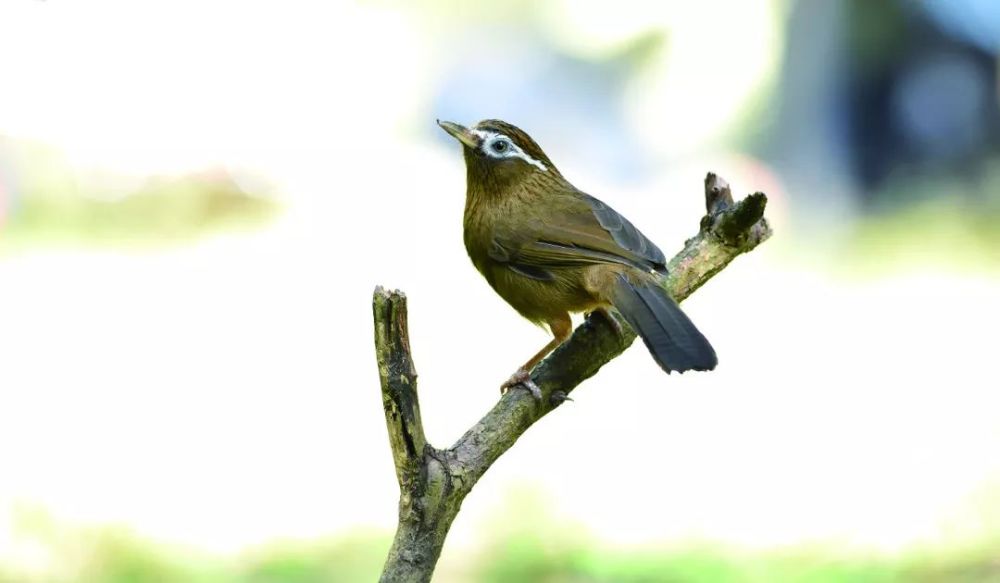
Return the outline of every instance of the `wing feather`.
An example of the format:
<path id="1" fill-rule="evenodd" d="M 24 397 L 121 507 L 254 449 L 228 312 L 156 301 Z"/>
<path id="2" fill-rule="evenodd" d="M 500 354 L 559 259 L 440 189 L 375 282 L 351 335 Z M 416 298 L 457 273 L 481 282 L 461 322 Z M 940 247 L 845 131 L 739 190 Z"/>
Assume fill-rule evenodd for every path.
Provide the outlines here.
<path id="1" fill-rule="evenodd" d="M 509 265 L 511 269 L 535 279 L 543 280 L 552 278 L 548 270 L 606 263 L 616 263 L 635 267 L 647 271 L 665 272 L 665 257 L 659 249 L 624 217 L 599 200 L 583 193 L 577 192 L 571 197 L 563 197 L 553 214 L 559 221 L 543 221 L 535 216 L 506 224 L 518 224 L 518 229 L 501 226 L 495 230 L 490 255 L 493 259 Z"/>

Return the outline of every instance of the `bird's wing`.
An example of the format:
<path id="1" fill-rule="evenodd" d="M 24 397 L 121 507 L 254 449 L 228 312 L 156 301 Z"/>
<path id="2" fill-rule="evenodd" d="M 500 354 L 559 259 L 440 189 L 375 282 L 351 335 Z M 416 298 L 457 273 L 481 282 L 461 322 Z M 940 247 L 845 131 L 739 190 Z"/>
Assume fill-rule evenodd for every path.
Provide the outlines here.
<path id="1" fill-rule="evenodd" d="M 603 202 L 589 195 L 580 192 L 581 197 L 591 208 L 594 216 L 598 222 L 612 237 L 619 246 L 630 254 L 641 259 L 653 269 L 658 271 L 665 270 L 666 258 L 660 249 L 650 240 L 646 237 L 628 220 Z"/>
<path id="2" fill-rule="evenodd" d="M 559 196 L 548 209 L 547 216 L 531 215 L 499 225 L 495 230 L 490 256 L 515 271 L 536 279 L 552 279 L 550 270 L 555 269 L 605 263 L 614 263 L 631 266 L 647 271 L 665 272 L 665 258 L 662 252 L 624 217 L 596 198 L 577 192 L 570 196 Z"/>

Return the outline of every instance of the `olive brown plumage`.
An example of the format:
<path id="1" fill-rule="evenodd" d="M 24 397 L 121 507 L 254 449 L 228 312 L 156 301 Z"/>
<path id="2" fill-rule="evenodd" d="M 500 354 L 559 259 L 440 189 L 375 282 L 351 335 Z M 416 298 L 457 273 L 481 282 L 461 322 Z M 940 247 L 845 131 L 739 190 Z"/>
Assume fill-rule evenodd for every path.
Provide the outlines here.
<path id="1" fill-rule="evenodd" d="M 599 311 L 616 323 L 605 311 L 613 305 L 645 343 L 655 360 L 665 371 L 712 370 L 718 362 L 713 348 L 657 281 L 667 272 L 663 253 L 625 218 L 601 201 L 577 189 L 564 178 L 533 139 L 517 127 L 499 120 L 485 120 L 468 129 L 452 122 L 438 122 L 443 129 L 462 143 L 467 171 L 467 192 L 464 216 L 464 241 L 471 261 L 495 291 L 526 319 L 548 326 L 555 337 L 502 385 L 503 390 L 521 383 L 539 398 L 538 388 L 531 382 L 529 370 L 571 334 L 570 312 Z"/>

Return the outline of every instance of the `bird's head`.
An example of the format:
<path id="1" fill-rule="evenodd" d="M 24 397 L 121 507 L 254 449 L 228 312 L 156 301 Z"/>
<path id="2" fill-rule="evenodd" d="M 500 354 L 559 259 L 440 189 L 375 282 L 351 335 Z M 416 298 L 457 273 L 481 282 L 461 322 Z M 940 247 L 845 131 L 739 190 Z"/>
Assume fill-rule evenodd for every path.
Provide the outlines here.
<path id="1" fill-rule="evenodd" d="M 469 187 L 489 189 L 505 188 L 531 177 L 560 177 L 559 172 L 535 141 L 526 133 L 512 124 L 499 120 L 484 120 L 469 128 L 456 123 L 438 120 L 438 125 L 462 144 L 467 168 Z"/>

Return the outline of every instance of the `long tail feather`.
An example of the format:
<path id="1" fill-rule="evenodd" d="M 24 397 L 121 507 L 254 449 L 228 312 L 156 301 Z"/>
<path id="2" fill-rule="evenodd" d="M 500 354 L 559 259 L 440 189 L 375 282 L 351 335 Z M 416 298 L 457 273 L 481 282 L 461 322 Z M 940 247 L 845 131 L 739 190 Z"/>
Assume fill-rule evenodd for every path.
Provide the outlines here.
<path id="1" fill-rule="evenodd" d="M 641 338 L 658 364 L 666 371 L 684 372 L 688 370 L 713 370 L 717 364 L 717 357 L 712 346 L 662 287 L 651 281 L 633 281 L 624 275 L 618 274 L 610 298 L 614 305 Z"/>

